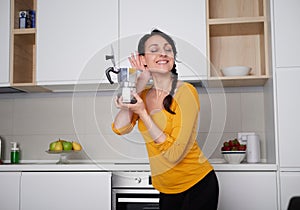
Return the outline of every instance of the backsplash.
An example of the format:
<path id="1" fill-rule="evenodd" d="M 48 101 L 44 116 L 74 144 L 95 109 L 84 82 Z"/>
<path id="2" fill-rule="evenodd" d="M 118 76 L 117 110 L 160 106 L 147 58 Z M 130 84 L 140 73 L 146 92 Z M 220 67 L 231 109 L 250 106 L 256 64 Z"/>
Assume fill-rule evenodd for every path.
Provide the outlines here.
<path id="1" fill-rule="evenodd" d="M 46 153 L 50 142 L 54 141 L 60 138 L 72 141 L 79 141 L 82 145 L 85 151 L 71 157 L 71 159 L 77 159 L 92 160 L 108 162 L 112 161 L 123 162 L 147 162 L 147 153 L 141 137 L 136 128 L 132 134 L 124 136 L 118 136 L 111 131 L 111 124 L 114 116 L 118 110 L 114 107 L 113 96 L 114 92 L 106 92 L 88 93 L 26 93 L 4 94 L 0 95 L 0 135 L 3 140 L 3 160 L 9 161 L 10 142 L 14 141 L 18 142 L 21 150 L 21 161 L 43 160 L 48 161 L 57 160 L 59 156 Z M 198 88 L 201 103 L 200 122 L 198 141 L 204 152 L 210 158 L 222 158 L 220 151 L 223 142 L 231 138 L 237 137 L 237 132 L 245 132 L 250 131 L 255 132 L 260 136 L 261 142 L 262 159 L 266 158 L 264 118 L 264 93 L 262 87 L 247 87 L 243 88 L 225 88 L 225 94 L 216 89 L 207 91 L 205 88 Z"/>

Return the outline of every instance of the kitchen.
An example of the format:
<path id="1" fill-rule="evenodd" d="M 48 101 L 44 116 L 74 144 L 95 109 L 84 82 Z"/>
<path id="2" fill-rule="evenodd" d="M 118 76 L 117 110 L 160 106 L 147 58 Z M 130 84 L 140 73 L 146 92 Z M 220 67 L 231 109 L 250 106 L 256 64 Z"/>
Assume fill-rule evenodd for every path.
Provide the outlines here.
<path id="1" fill-rule="evenodd" d="M 207 73 L 205 59 L 207 55 L 216 67 L 229 61 L 219 61 L 213 52 L 223 48 L 218 48 L 218 36 L 225 39 L 228 35 L 221 36 L 222 30 L 217 27 L 222 24 L 213 22 L 218 13 L 208 9 L 208 5 L 221 11 L 225 7 L 213 5 L 216 1 L 177 3 L 170 1 L 158 2 L 161 6 L 147 5 L 147 13 L 137 0 L 127 4 L 123 1 L 90 1 L 90 5 L 82 1 L 66 0 L 64 6 L 57 0 L 36 3 L 36 31 L 27 31 L 22 35 L 17 29 L 14 35 L 10 34 L 11 12 L 10 0 L 1 1 L 1 10 L 7 9 L 1 13 L 1 31 L 6 35 L 1 43 L 1 59 L 6 58 L 1 64 L 0 77 L 1 87 L 6 88 L 12 86 L 27 92 L 0 95 L 0 135 L 2 139 L 2 161 L 9 164 L 11 141 L 18 142 L 21 153 L 21 164 L 17 165 L 4 164 L 0 166 L 1 171 L 0 176 L 17 182 L 0 181 L 5 190 L 0 195 L 16 207 L 10 209 L 32 209 L 31 195 L 49 188 L 49 197 L 72 195 L 72 186 L 85 180 L 79 189 L 88 190 L 94 195 L 100 191 L 87 180 L 98 180 L 98 176 L 108 180 L 110 171 L 149 171 L 146 151 L 142 140 L 137 131 L 125 137 L 116 136 L 111 130 L 111 122 L 116 110 L 112 100 L 115 93 L 102 72 L 111 65 L 111 61 L 105 61 L 105 55 L 111 55 L 111 44 L 122 65 L 137 45 L 137 41 L 143 32 L 149 32 L 154 26 L 163 29 L 177 36 L 177 42 L 183 49 L 181 60 L 201 72 L 196 73 L 183 70 L 182 79 L 195 83 L 201 100 L 199 143 L 212 162 L 218 174 L 221 187 L 219 209 L 286 209 L 291 196 L 300 195 L 299 188 L 295 187 L 299 182 L 299 162 L 295 145 L 299 144 L 295 139 L 299 100 L 293 95 L 300 85 L 289 81 L 295 80 L 300 65 L 296 56 L 300 46 L 292 43 L 300 34 L 291 24 L 300 18 L 296 10 L 299 3 L 294 0 L 283 3 L 278 0 L 268 1 L 254 1 L 259 10 L 258 16 L 267 16 L 266 20 L 247 19 L 260 26 L 268 25 L 269 31 L 265 29 L 262 36 L 254 29 L 254 45 L 263 38 L 265 46 L 259 56 L 245 61 L 255 63 L 256 67 L 263 64 L 268 67 L 255 73 L 257 77 L 229 80 L 223 79 L 224 88 L 209 87 L 209 82 L 220 80 L 213 78 L 207 81 L 207 76 L 214 77 L 213 72 Z M 259 135 L 261 146 L 261 163 L 255 164 L 244 163 L 235 165 L 225 163 L 220 151 L 223 142 L 238 135 L 238 132 L 254 132 Z M 36 39 L 36 74 L 28 77 L 7 69 L 25 69 L 22 74 L 30 72 L 32 65 L 17 65 L 8 64 L 11 58 L 14 64 L 19 57 L 9 52 L 9 37 L 14 36 L 10 44 L 22 42 L 22 36 Z M 49 143 L 59 138 L 81 142 L 84 151 L 67 157 L 72 164 L 55 165 L 60 156 L 46 153 Z M 97 196 L 91 196 L 100 207 L 110 209 L 111 190 L 104 187 L 107 191 L 102 201 L 97 200 Z M 197 46 L 193 56 L 200 58 L 194 63 L 184 53 L 185 47 L 191 51 L 191 46 Z M 41 186 L 31 193 L 26 192 L 33 180 Z M 65 182 L 60 183 L 56 178 L 52 177 L 53 173 L 67 177 Z M 61 186 L 67 186 L 62 191 L 50 187 L 52 182 L 56 182 Z M 163 14 L 170 5 L 178 9 L 170 12 L 167 17 Z M 40 205 L 44 207 L 47 198 L 40 197 Z M 292 97 L 298 100 L 291 104 L 284 103 Z M 142 24 L 132 24 L 139 17 Z M 73 198 L 79 202 L 79 195 L 75 194 Z M 65 209 L 74 209 L 69 203 Z M 153 10 L 162 15 L 152 15 Z M 111 182 L 103 181 L 103 187 Z M 246 49 L 246 55 L 250 55 L 251 51 Z M 286 12 L 294 14 L 286 17 Z M 213 14 L 208 19 L 206 13 Z M 23 191 L 19 192 L 19 182 Z M 49 184 L 42 185 L 47 179 Z M 178 13 L 184 13 L 184 19 Z M 0 199 L 3 206 L 5 200 Z M 136 9 L 132 12 L 133 4 Z M 198 81 L 203 80 L 202 86 Z M 242 2 L 247 5 L 249 1 Z M 86 23 L 93 20 L 92 24 Z"/>

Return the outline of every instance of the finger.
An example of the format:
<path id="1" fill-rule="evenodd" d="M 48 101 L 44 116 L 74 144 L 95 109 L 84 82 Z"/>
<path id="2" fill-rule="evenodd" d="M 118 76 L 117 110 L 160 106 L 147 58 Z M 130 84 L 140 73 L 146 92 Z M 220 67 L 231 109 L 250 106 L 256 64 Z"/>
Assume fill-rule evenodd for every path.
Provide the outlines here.
<path id="1" fill-rule="evenodd" d="M 131 65 L 131 66 L 137 68 L 135 67 L 139 67 L 138 66 L 137 60 L 134 54 L 132 53 L 131 52 L 131 56 L 128 58 Z"/>
<path id="2" fill-rule="evenodd" d="M 136 92 L 132 92 L 132 94 L 134 97 L 139 96 Z"/>
<path id="3" fill-rule="evenodd" d="M 128 58 L 130 62 L 130 63 L 134 63 L 135 60 L 133 56 L 132 58 L 132 55 L 128 57 Z"/>
<path id="4" fill-rule="evenodd" d="M 120 108 L 120 104 L 119 103 L 118 98 L 117 96 L 114 100 L 115 106 L 118 108 Z"/>
<path id="5" fill-rule="evenodd" d="M 135 65 L 131 58 L 132 57 L 128 57 L 128 59 L 130 63 L 130 64 L 133 68 Z"/>
<path id="6" fill-rule="evenodd" d="M 120 109 L 126 109 L 126 110 L 130 109 L 130 106 L 129 105 L 131 104 L 123 103 L 123 98 L 121 95 L 118 100 L 118 105 Z"/>
<path id="7" fill-rule="evenodd" d="M 141 97 L 137 94 L 139 93 L 133 92 L 132 94 L 134 98 L 138 101 L 142 101 Z"/>
<path id="8" fill-rule="evenodd" d="M 131 58 L 135 63 L 137 60 L 137 58 L 135 54 L 133 53 L 131 53 Z"/>
<path id="9" fill-rule="evenodd" d="M 136 56 L 136 61 L 138 66 L 141 66 L 140 56 L 138 52 L 137 51 L 135 52 Z"/>

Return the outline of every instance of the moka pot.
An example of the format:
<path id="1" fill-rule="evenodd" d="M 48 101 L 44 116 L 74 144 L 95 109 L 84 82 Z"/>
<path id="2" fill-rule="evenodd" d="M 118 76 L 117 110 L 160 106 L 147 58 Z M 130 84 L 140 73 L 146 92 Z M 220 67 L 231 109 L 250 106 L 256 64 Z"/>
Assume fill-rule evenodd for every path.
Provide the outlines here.
<path id="1" fill-rule="evenodd" d="M 132 96 L 132 93 L 136 92 L 136 82 L 139 72 L 139 71 L 133 68 L 129 68 L 125 67 L 126 68 L 109 67 L 106 71 L 106 75 L 108 80 L 112 84 L 114 83 L 112 79 L 111 78 L 111 72 L 117 74 L 118 81 L 119 85 L 118 93 L 118 97 L 122 97 L 122 102 L 125 103 L 136 103 L 136 99 Z"/>

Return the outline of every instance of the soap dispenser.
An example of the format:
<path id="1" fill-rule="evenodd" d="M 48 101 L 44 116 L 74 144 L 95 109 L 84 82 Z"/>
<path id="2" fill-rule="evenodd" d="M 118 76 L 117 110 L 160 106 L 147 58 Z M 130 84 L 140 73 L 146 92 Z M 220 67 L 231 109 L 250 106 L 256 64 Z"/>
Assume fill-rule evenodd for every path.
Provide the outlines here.
<path id="1" fill-rule="evenodd" d="M 17 142 L 11 142 L 12 146 L 11 151 L 11 164 L 15 164 L 19 163 L 20 154 L 19 154 L 20 152 L 18 147 Z"/>

